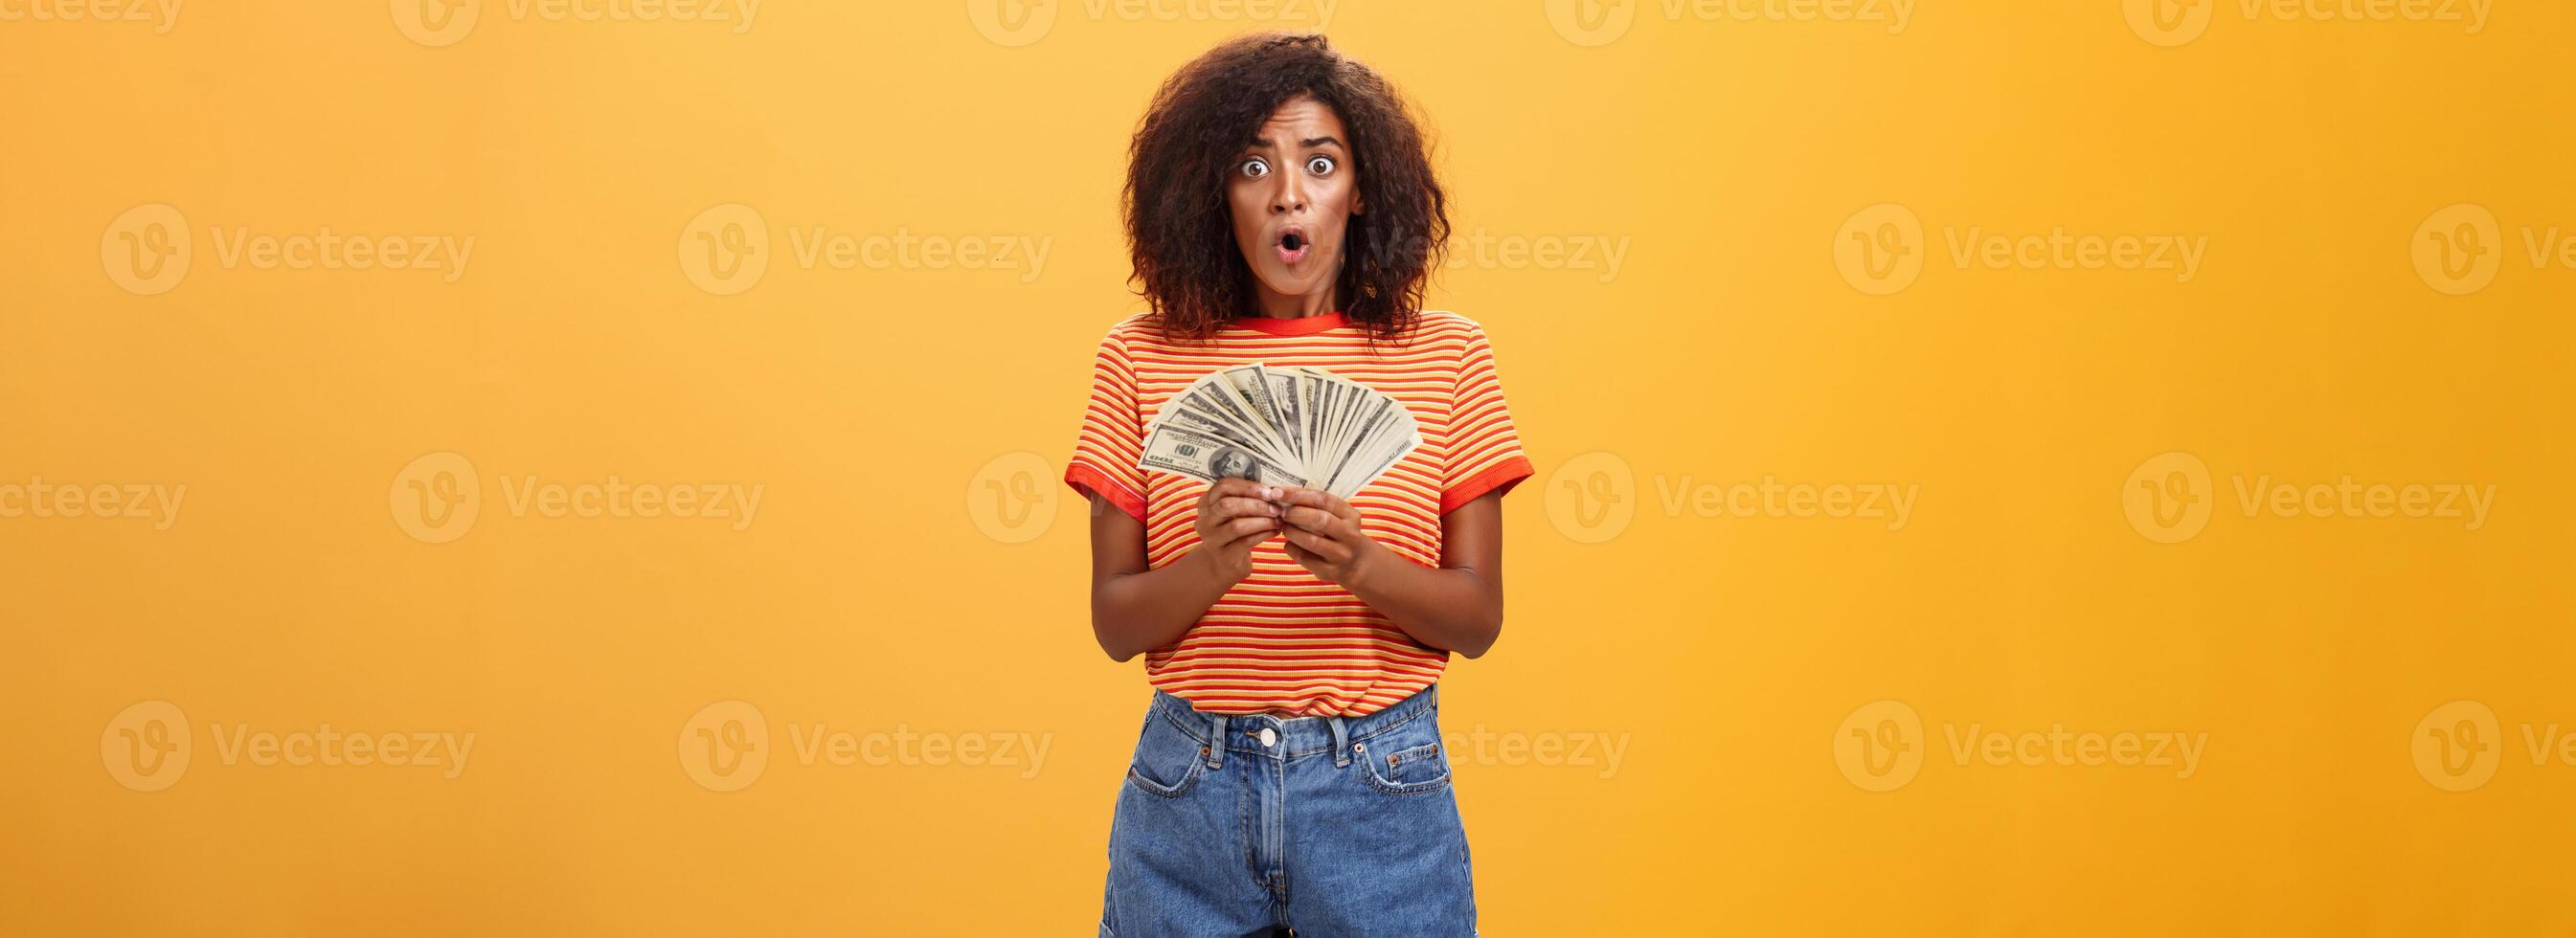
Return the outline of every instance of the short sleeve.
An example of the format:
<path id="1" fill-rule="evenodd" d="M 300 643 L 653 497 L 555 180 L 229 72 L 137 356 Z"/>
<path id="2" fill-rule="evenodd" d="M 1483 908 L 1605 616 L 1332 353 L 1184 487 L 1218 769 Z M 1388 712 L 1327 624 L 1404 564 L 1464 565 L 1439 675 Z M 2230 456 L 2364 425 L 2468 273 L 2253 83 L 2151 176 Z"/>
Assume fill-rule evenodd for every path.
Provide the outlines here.
<path id="1" fill-rule="evenodd" d="M 1137 400 L 1135 378 L 1123 339 L 1114 331 L 1103 340 L 1096 357 L 1091 390 L 1074 451 L 1063 480 L 1087 498 L 1096 494 L 1143 522 L 1145 515 L 1144 472 L 1140 467 L 1144 428 Z"/>
<path id="2" fill-rule="evenodd" d="M 1461 359 L 1453 397 L 1440 511 L 1444 515 L 1486 494 L 1506 492 L 1535 471 L 1523 451 L 1508 409 L 1488 339 L 1481 328 L 1471 326 Z"/>

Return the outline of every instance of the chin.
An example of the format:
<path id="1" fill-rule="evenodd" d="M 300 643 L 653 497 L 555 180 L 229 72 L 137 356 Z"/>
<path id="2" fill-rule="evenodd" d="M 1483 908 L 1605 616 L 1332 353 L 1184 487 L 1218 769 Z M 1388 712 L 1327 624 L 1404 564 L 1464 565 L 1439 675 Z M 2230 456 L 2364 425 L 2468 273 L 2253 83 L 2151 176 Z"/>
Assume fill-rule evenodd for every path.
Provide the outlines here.
<path id="1" fill-rule="evenodd" d="M 1275 274 L 1260 276 L 1262 284 L 1272 292 L 1281 296 L 1302 298 L 1329 290 L 1333 284 L 1328 280 L 1318 280 L 1314 282 L 1307 282 L 1292 275 Z"/>

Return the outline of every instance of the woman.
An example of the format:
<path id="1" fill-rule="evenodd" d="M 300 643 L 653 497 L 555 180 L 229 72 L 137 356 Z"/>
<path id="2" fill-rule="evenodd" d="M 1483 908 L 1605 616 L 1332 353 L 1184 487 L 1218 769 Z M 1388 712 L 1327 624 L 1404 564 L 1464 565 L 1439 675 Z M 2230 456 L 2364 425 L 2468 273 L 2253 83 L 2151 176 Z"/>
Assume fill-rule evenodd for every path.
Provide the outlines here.
<path id="1" fill-rule="evenodd" d="M 1419 308 L 1448 231 L 1444 198 L 1406 104 L 1380 76 L 1313 35 L 1257 34 L 1227 42 L 1184 67 L 1162 86 L 1132 139 L 1124 211 L 1136 280 L 1150 309 L 1113 327 L 1099 349 L 1091 402 L 1065 480 L 1092 500 L 1092 622 L 1100 646 L 1118 662 L 1143 654 L 1154 693 L 1113 820 L 1103 935 L 1239 935 L 1294 928 L 1305 935 L 1473 935 L 1475 915 L 1468 852 L 1437 722 L 1436 680 L 1452 652 L 1477 658 L 1495 643 L 1502 621 L 1500 496 L 1531 473 L 1510 421 L 1485 335 L 1466 317 Z M 1215 369 L 1249 362 L 1322 369 L 1393 397 L 1415 418 L 1421 442 L 1347 501 L 1290 480 L 1223 477 L 1215 483 L 1138 468 L 1146 425 L 1174 394 Z"/>

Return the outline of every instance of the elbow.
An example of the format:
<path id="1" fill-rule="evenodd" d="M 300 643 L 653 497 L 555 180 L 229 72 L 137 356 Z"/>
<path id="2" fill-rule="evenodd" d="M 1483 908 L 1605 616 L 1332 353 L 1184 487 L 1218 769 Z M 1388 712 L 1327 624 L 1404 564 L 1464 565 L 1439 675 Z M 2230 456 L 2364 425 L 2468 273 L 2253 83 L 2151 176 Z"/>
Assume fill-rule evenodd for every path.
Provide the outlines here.
<path id="1" fill-rule="evenodd" d="M 1102 649 L 1109 659 L 1117 663 L 1124 663 L 1133 659 L 1140 651 L 1136 649 L 1123 648 L 1107 635 L 1099 635 L 1098 639 Z"/>
<path id="2" fill-rule="evenodd" d="M 1108 658 L 1114 662 L 1123 663 L 1131 660 L 1144 650 L 1135 647 L 1108 624 L 1114 618 L 1095 603 L 1092 613 L 1092 622 L 1095 639 Z"/>
<path id="3" fill-rule="evenodd" d="M 1476 624 L 1467 640 L 1452 650 L 1469 659 L 1481 658 L 1498 641 L 1502 625 L 1502 617 L 1497 613 Z"/>

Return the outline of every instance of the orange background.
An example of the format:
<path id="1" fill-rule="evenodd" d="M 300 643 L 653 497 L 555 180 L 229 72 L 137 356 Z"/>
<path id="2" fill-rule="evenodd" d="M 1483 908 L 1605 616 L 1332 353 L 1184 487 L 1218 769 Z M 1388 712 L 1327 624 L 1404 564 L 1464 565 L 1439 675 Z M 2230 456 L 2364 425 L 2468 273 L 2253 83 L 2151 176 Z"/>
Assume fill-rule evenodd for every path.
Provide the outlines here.
<path id="1" fill-rule="evenodd" d="M 1326 8 L 1164 4 L 760 4 L 750 23 L 580 17 L 546 4 L 186 4 L 167 24 L 35 18 L 33 0 L 0 0 L 0 127 L 0 552 L 10 653 L 1 656 L 0 931 L 11 934 L 1080 934 L 1097 918 L 1110 807 L 1147 692 L 1136 665 L 1107 662 L 1086 630 L 1086 515 L 1058 484 L 1100 333 L 1133 309 L 1115 211 L 1125 138 L 1154 84 L 1201 48 L 1244 28 L 1317 26 Z M 1510 616 L 1494 654 L 1454 666 L 1444 691 L 1486 934 L 2567 934 L 2576 761 L 2545 744 L 2571 731 L 2570 263 L 2545 249 L 2576 234 L 2571 6 L 2500 4 L 2481 22 L 2342 19 L 2343 6 L 1920 3 L 1843 6 L 1345 2 L 1320 25 L 1415 96 L 1434 121 L 1462 240 L 1432 299 L 1485 324 L 1539 475 L 1507 500 Z M 333 732 L 475 735 L 462 767 L 263 763 L 227 740 Z M 461 270 L 266 265 L 228 246 L 320 237 L 474 238 Z M 2203 740 L 2194 766 L 1983 757 L 1975 742 L 2053 730 L 2145 744 L 2163 732 Z M 170 517 L 43 516 L 21 507 L 44 484 L 186 486 Z M 748 519 L 572 504 L 610 481 L 763 493 Z M 1832 517 L 1733 493 L 1769 478 L 1788 490 L 1913 492 L 1907 516 Z M 2366 490 L 2460 486 L 2493 492 L 2483 516 L 2371 517 Z M 2193 271 L 2052 254 L 2058 228 L 2075 244 L 2201 243 Z M 875 763 L 799 759 L 817 724 L 890 754 L 903 733 L 947 742 Z M 2364 500 L 2278 514 L 2239 493 L 2350 478 Z M 955 745 L 1044 739 L 1042 764 L 965 764 Z M 800 252 L 848 233 L 852 264 Z"/>

